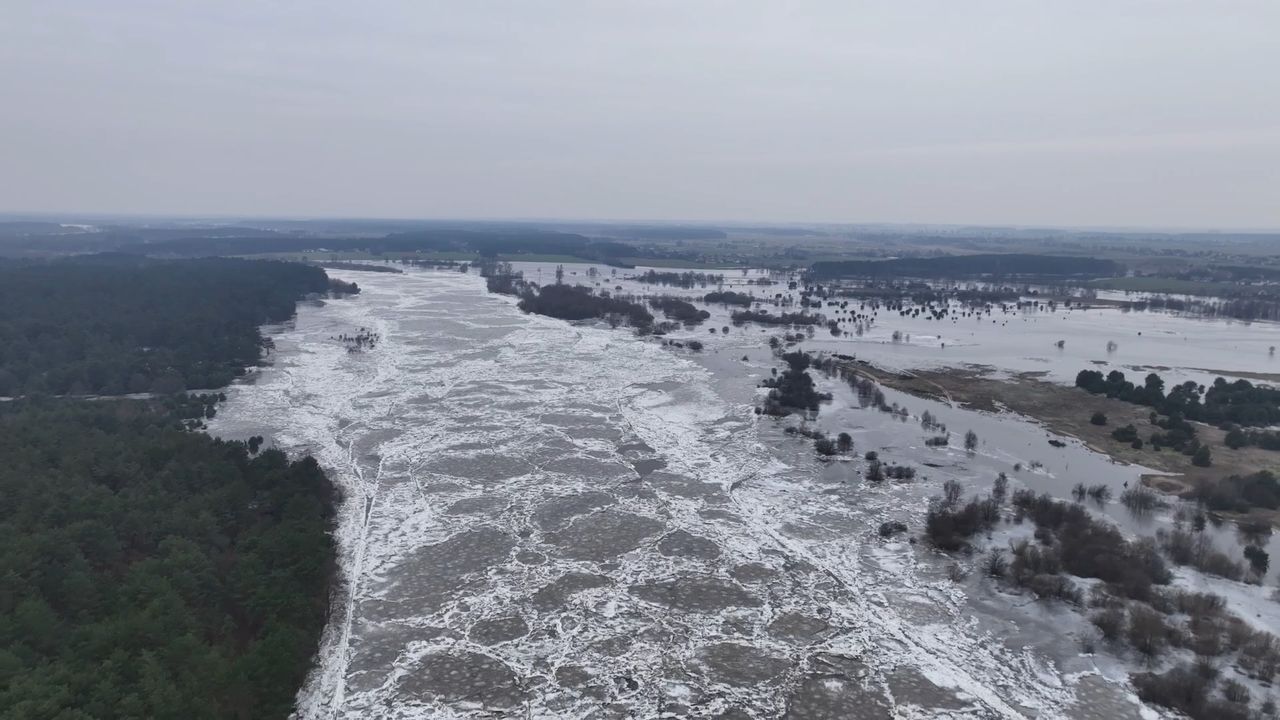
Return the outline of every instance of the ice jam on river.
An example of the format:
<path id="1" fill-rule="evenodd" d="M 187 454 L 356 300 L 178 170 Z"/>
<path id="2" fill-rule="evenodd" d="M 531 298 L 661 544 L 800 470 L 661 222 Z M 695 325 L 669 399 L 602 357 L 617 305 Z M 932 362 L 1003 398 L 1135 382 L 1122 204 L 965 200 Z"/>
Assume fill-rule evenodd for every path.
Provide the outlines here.
<path id="1" fill-rule="evenodd" d="M 300 718 L 712 718 L 1137 718 L 1145 714 L 1122 680 L 1125 673 L 1084 656 L 1071 635 L 1078 616 L 1016 597 L 1006 598 L 948 578 L 948 560 L 899 536 L 886 542 L 876 531 L 883 520 L 900 520 L 917 529 L 943 478 L 986 483 L 1012 456 L 943 451 L 926 481 L 870 487 L 860 479 L 860 461 L 820 464 L 810 449 L 752 413 L 757 384 L 776 364 L 757 329 L 715 338 L 701 355 L 673 350 L 627 332 L 522 314 L 511 299 L 489 294 L 474 273 L 411 271 L 404 274 L 361 273 L 359 297 L 301 307 L 295 324 L 271 329 L 277 350 L 257 380 L 234 387 L 212 430 L 229 438 L 261 433 L 290 453 L 312 453 L 342 488 L 340 586 L 314 672 L 298 698 Z M 900 434 L 903 453 L 919 452 L 920 438 L 883 412 L 853 409 L 860 451 L 880 448 Z M 368 352 L 352 352 L 337 338 L 364 330 L 379 339 Z M 1079 448 L 1079 466 L 1102 461 Z"/>

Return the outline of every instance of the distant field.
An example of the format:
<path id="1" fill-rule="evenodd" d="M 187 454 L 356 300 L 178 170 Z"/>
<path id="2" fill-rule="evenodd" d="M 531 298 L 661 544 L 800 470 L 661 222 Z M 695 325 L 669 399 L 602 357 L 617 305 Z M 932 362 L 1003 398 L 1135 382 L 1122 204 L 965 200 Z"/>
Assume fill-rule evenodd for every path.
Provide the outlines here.
<path id="1" fill-rule="evenodd" d="M 1112 290 L 1214 296 L 1237 293 L 1242 289 L 1242 285 L 1226 282 L 1216 282 L 1194 281 L 1171 278 L 1145 277 L 1124 277 L 1092 280 L 1088 285 L 1095 288 Z"/>
<path id="2" fill-rule="evenodd" d="M 243 257 L 260 259 L 265 258 L 303 262 L 319 262 L 352 260 L 377 261 L 397 261 L 404 259 L 475 262 L 480 258 L 476 253 L 462 252 L 388 252 L 377 254 L 361 251 L 297 252 L 258 254 Z M 742 266 L 729 264 L 712 264 L 686 260 L 660 258 L 626 257 L 617 260 L 630 265 L 663 268 L 702 269 L 730 269 Z M 499 260 L 514 262 L 525 262 L 595 264 L 605 264 L 600 261 L 569 255 L 528 253 L 524 254 L 499 254 Z"/>
<path id="3" fill-rule="evenodd" d="M 742 267 L 742 265 L 705 263 L 687 260 L 660 258 L 626 257 L 620 258 L 621 262 L 632 265 L 659 268 L 704 269 L 734 269 Z M 588 262 L 583 260 L 576 260 L 576 262 Z"/>

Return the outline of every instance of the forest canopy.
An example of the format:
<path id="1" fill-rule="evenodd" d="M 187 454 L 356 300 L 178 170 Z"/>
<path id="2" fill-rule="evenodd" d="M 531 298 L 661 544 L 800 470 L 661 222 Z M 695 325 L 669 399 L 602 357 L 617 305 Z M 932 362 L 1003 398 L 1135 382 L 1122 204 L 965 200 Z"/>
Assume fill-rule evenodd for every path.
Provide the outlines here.
<path id="1" fill-rule="evenodd" d="M 1151 406 L 1159 412 L 1175 417 L 1216 425 L 1235 424 L 1246 426 L 1269 426 L 1280 422 L 1280 390 L 1266 385 L 1255 385 L 1247 380 L 1239 379 L 1229 382 L 1220 376 L 1207 388 L 1191 381 L 1172 386 L 1166 394 L 1164 380 L 1155 373 L 1148 374 L 1141 386 L 1127 380 L 1123 372 L 1114 369 L 1105 376 L 1098 370 L 1082 370 L 1077 374 L 1076 385 L 1089 392 L 1136 404 Z"/>
<path id="2" fill-rule="evenodd" d="M 0 719 L 221 718 L 287 718 L 324 624 L 334 551 L 329 533 L 335 498 L 326 477 L 311 457 L 291 462 L 278 450 L 257 451 L 257 443 L 226 442 L 186 430 L 177 416 L 190 414 L 142 400 L 82 401 L 45 398 L 3 404 L 0 413 L 0 573 Z"/>
<path id="3" fill-rule="evenodd" d="M 213 258 L 167 261 L 117 256 L 90 256 L 50 262 L 0 264 L 0 397 L 33 394 L 117 394 L 147 392 L 165 393 L 224 386 L 246 367 L 257 363 L 265 343 L 258 326 L 290 319 L 294 313 L 297 299 L 310 293 L 357 292 L 355 285 L 332 283 L 321 268 L 290 263 Z"/>
<path id="4" fill-rule="evenodd" d="M 357 291 L 354 285 L 332 282 L 320 268 L 285 263 L 220 259 L 161 261 L 115 256 L 91 256 L 51 262 L 0 264 L 0 369 L 5 393 L 28 396 L 0 404 L 0 702 L 0 720 L 155 718 L 283 718 L 289 715 L 325 622 L 335 554 L 331 533 L 336 497 L 323 471 L 311 457 L 290 461 L 280 450 L 261 450 L 263 437 L 229 443 L 192 430 L 213 415 L 221 394 L 189 395 L 179 392 L 189 386 L 220 388 L 261 358 L 266 346 L 259 324 L 288 320 L 306 294 Z M 137 390 L 158 393 L 149 399 L 80 399 L 47 394 L 117 394 Z"/>
<path id="5" fill-rule="evenodd" d="M 524 286 L 518 306 L 522 311 L 568 320 L 580 320 L 612 317 L 623 319 L 629 324 L 639 329 L 647 329 L 653 324 L 653 316 L 643 306 L 626 300 L 593 294 L 589 287 L 556 284 L 543 286 L 535 291 L 532 287 Z"/>

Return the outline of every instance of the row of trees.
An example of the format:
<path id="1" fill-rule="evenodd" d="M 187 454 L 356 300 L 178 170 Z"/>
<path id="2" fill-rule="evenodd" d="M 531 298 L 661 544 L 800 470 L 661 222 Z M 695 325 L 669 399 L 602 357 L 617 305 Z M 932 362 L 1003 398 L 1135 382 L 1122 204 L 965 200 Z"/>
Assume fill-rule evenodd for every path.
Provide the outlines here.
<path id="1" fill-rule="evenodd" d="M 656 284 L 674 286 L 683 288 L 704 287 L 724 282 L 724 276 L 719 274 L 698 273 L 689 271 L 683 272 L 659 271 L 651 269 L 635 277 L 641 282 L 649 284 Z"/>
<path id="2" fill-rule="evenodd" d="M 1219 426 L 1234 424 L 1246 426 L 1265 426 L 1280 423 L 1280 389 L 1267 386 L 1257 386 L 1241 378 L 1230 383 L 1220 376 L 1207 388 L 1191 381 L 1173 386 L 1166 394 L 1164 380 L 1155 373 L 1148 374 L 1140 387 L 1127 380 L 1123 372 L 1114 370 L 1105 375 L 1095 370 L 1082 370 L 1077 376 L 1075 385 L 1087 391 L 1132 403 L 1149 406 L 1164 414 Z"/>
<path id="3" fill-rule="evenodd" d="M 729 291 L 714 291 L 705 295 L 703 301 L 709 304 L 716 304 L 737 305 L 745 307 L 750 307 L 756 299 L 751 295 Z"/>
<path id="4" fill-rule="evenodd" d="M 763 309 L 758 311 L 747 310 L 741 311 L 735 311 L 731 313 L 731 320 L 733 324 L 739 326 L 749 322 L 771 325 L 789 325 L 793 326 L 816 325 L 824 323 L 826 319 L 821 315 L 812 315 L 805 313 L 789 313 L 785 312 L 775 315 Z"/>

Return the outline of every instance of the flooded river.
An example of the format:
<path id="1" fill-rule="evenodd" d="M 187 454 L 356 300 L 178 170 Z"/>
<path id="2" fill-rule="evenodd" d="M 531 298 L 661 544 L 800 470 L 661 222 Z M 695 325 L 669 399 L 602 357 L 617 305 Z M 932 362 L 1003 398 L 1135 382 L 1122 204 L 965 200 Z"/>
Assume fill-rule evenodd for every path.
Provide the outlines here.
<path id="1" fill-rule="evenodd" d="M 344 578 L 317 665 L 298 701 L 302 718 L 889 718 L 1139 718 L 1122 663 L 1080 653 L 1078 614 L 999 592 L 974 574 L 958 576 L 949 559 L 902 538 L 885 542 L 876 531 L 884 520 L 900 520 L 917 533 L 930 497 L 951 477 L 978 493 L 1002 470 L 1013 474 L 1013 484 L 1065 493 L 1078 478 L 1117 485 L 1138 475 L 1076 444 L 1053 449 L 1040 428 L 1017 418 L 994 417 L 933 403 L 926 406 L 956 433 L 973 427 L 983 440 L 977 453 L 924 447 L 920 424 L 859 407 L 848 389 L 826 381 L 837 396 L 817 422 L 830 432 L 851 431 L 856 448 L 922 469 L 914 483 L 866 483 L 862 459 L 819 463 L 808 442 L 782 433 L 783 424 L 754 415 L 759 383 L 777 363 L 757 329 L 698 335 L 709 347 L 699 355 L 604 327 L 584 327 L 519 312 L 510 298 L 490 295 L 475 274 L 413 270 L 403 274 L 358 273 L 360 296 L 301 307 L 295 323 L 272 330 L 277 350 L 255 381 L 233 387 L 211 430 L 228 438 L 259 434 L 291 453 L 314 454 L 344 491 L 339 544 Z M 334 337 L 363 329 L 381 336 L 371 351 L 351 353 Z M 918 414 L 929 401 L 891 395 Z M 1014 463 L 1044 467 L 1012 473 Z"/>

